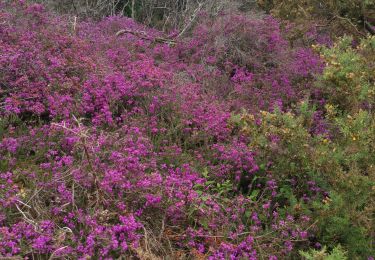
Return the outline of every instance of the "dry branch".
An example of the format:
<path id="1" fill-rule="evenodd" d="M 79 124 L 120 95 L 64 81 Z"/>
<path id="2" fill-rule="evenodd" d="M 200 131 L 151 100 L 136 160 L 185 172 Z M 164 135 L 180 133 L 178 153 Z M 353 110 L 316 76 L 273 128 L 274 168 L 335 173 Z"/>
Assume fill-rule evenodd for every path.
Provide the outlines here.
<path id="1" fill-rule="evenodd" d="M 153 38 L 148 36 L 145 32 L 141 31 L 133 31 L 125 29 L 118 31 L 115 36 L 119 36 L 126 33 L 131 34 L 141 39 L 153 42 L 167 44 L 173 45 L 177 42 L 175 40 L 167 38 L 157 37 Z"/>
<path id="2" fill-rule="evenodd" d="M 203 3 L 199 3 L 198 7 L 197 8 L 192 15 L 189 21 L 181 31 L 178 35 L 177 38 L 179 38 L 183 36 L 186 32 L 187 30 L 191 28 L 192 25 L 196 18 L 203 6 Z"/>
<path id="3" fill-rule="evenodd" d="M 326 27 L 330 25 L 334 20 L 338 19 L 344 21 L 346 21 L 355 31 L 355 32 L 363 37 L 367 37 L 366 36 L 363 32 L 359 31 L 357 27 L 349 18 L 343 17 L 336 15 L 329 19 L 327 23 L 322 25 L 316 25 L 316 27 Z"/>

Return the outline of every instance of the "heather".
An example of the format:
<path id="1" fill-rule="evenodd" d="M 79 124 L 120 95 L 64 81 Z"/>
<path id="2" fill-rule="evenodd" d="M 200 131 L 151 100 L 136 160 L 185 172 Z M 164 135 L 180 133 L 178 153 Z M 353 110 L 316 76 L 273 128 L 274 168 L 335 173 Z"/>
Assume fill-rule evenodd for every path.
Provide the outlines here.
<path id="1" fill-rule="evenodd" d="M 205 11 L 200 12 L 195 24 L 184 37 L 150 28 L 130 18 L 111 16 L 95 21 L 89 19 L 72 22 L 67 16 L 54 14 L 41 5 L 21 2 L 0 3 L 0 258 L 55 259 L 372 259 L 374 242 L 375 120 L 374 114 L 375 92 L 375 37 L 370 35 L 354 41 L 350 36 L 331 39 L 325 32 L 311 31 L 303 35 L 308 43 L 290 41 L 290 32 L 296 29 L 292 23 L 286 27 L 276 18 L 267 14 L 249 15 L 232 11 L 223 11 L 215 18 Z"/>

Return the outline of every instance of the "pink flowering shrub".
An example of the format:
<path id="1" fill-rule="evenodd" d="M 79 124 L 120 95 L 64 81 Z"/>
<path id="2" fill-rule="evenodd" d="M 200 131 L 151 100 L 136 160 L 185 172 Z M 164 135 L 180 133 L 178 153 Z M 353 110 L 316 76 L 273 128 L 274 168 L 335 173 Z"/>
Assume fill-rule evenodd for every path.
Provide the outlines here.
<path id="1" fill-rule="evenodd" d="M 311 80 L 314 74 L 321 72 L 322 65 L 318 56 L 310 50 L 305 48 L 290 48 L 287 40 L 283 38 L 281 29 L 279 24 L 274 18 L 267 16 L 256 19 L 252 19 L 243 15 L 229 14 L 223 14 L 214 21 L 204 22 L 196 28 L 190 41 L 184 43 L 179 55 L 185 60 L 196 63 L 203 63 L 209 66 L 215 65 L 224 73 L 230 78 L 229 82 L 218 82 L 210 83 L 219 85 L 220 95 L 225 94 L 225 98 L 230 98 L 236 108 L 262 109 L 267 110 L 272 109 L 276 106 L 284 107 L 289 105 L 307 94 L 312 87 Z M 223 83 L 231 87 L 224 90 L 220 88 Z"/>
<path id="2" fill-rule="evenodd" d="M 316 228 L 310 212 L 297 211 L 295 201 L 304 201 L 308 207 L 328 196 L 323 187 L 310 176 L 300 175 L 297 169 L 278 171 L 273 168 L 276 163 L 283 164 L 287 157 L 278 147 L 288 143 L 289 138 L 281 139 L 283 131 L 277 124 L 269 130 L 265 121 L 252 117 L 251 133 L 246 132 L 235 114 L 242 109 L 259 116 L 259 110 L 272 118 L 272 111 L 294 111 L 296 103 L 309 96 L 320 109 L 325 102 L 314 89 L 315 75 L 323 70 L 321 58 L 310 49 L 289 46 L 277 21 L 269 16 L 255 18 L 234 14 L 224 14 L 213 21 L 201 13 L 201 24 L 194 29 L 190 38 L 166 42 L 157 41 L 164 37 L 162 33 L 121 17 L 109 17 L 97 22 L 88 21 L 71 24 L 64 18 L 49 13 L 42 5 L 13 2 L 0 4 L 0 212 L 0 257 L 98 259 L 116 259 L 120 257 L 133 257 L 144 259 L 172 258 L 225 259 L 281 259 L 299 257 L 299 250 L 317 247 Z M 329 138 L 335 130 L 326 119 L 324 108 L 309 114 L 307 130 L 296 131 L 305 138 L 310 135 Z M 301 142 L 298 147 L 289 149 L 300 159 L 298 148 L 308 150 Z M 301 165 L 307 165 L 301 155 Z"/>

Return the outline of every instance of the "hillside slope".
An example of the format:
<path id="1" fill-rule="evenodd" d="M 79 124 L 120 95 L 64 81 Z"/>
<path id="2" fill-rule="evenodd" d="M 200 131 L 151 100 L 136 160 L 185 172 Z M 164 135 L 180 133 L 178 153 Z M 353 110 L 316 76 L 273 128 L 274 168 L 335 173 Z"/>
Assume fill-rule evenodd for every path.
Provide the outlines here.
<path id="1" fill-rule="evenodd" d="M 327 251 L 352 257 L 371 257 L 373 224 L 375 126 L 373 113 L 375 38 L 367 38 L 353 50 L 349 38 L 332 47 L 319 35 L 309 34 L 310 41 L 316 45 L 315 50 L 300 46 L 290 47 L 277 20 L 269 16 L 251 17 L 235 13 L 225 13 L 213 20 L 202 13 L 198 24 L 188 37 L 177 39 L 123 17 L 110 17 L 98 22 L 71 22 L 66 17 L 53 15 L 37 4 L 2 3 L 0 11 L 0 206 L 0 256 L 45 259 L 112 259 L 132 257 L 138 259 L 292 259 L 301 257 L 300 251 L 320 250 L 327 245 Z"/>

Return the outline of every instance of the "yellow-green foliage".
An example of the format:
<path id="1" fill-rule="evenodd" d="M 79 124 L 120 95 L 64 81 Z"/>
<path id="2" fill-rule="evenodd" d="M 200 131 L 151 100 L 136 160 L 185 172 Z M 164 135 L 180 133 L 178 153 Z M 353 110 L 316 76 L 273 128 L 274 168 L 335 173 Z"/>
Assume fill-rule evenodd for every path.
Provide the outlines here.
<path id="1" fill-rule="evenodd" d="M 336 43 L 333 48 L 321 47 L 315 47 L 318 49 L 320 48 L 321 57 L 326 61 L 326 67 L 320 83 L 322 88 L 326 92 L 330 102 L 338 105 L 341 110 L 350 111 L 358 111 L 362 105 L 370 106 L 372 110 L 375 103 L 375 36 L 363 40 L 355 50 L 352 46 L 352 39 L 349 37 L 345 37 Z"/>
<path id="2" fill-rule="evenodd" d="M 291 112 L 282 112 L 277 109 L 273 112 L 262 112 L 258 115 L 252 115 L 245 112 L 240 116 L 233 117 L 233 121 L 249 139 L 249 145 L 257 152 L 259 165 L 272 162 L 269 169 L 280 184 L 285 196 L 279 204 L 284 206 L 286 211 L 295 212 L 297 206 L 313 216 L 317 224 L 316 232 L 318 236 L 318 240 L 330 250 L 340 243 L 347 252 L 350 259 L 359 259 L 369 254 L 373 249 L 372 235 L 375 231 L 373 220 L 375 209 L 375 116 L 373 109 L 375 102 L 375 78 L 374 64 L 375 36 L 362 41 L 360 45 L 356 48 L 351 47 L 351 38 L 345 38 L 341 40 L 331 48 L 321 48 L 322 56 L 327 62 L 323 75 L 318 82 L 326 96 L 328 102 L 325 106 L 323 119 L 326 123 L 331 135 L 311 134 L 315 110 L 309 101 L 302 102 Z M 305 203 L 296 200 L 298 194 L 310 194 L 306 180 L 314 180 L 329 193 L 329 197 L 317 199 L 310 205 L 302 205 Z M 328 258 L 313 258 L 323 252 L 316 251 L 309 259 L 337 259 L 324 252 Z M 297 181 L 297 186 L 291 190 L 287 180 L 293 179 Z"/>
<path id="3" fill-rule="evenodd" d="M 300 106 L 300 112 L 304 111 L 298 115 L 290 112 L 284 113 L 276 109 L 273 113 L 263 111 L 257 120 L 253 115 L 243 114 L 240 122 L 243 133 L 249 136 L 251 141 L 249 145 L 256 150 L 264 162 L 271 160 L 276 171 L 277 168 L 279 178 L 303 178 L 304 174 L 314 175 L 325 172 L 325 168 L 336 168 L 336 165 L 327 166 L 335 162 L 335 160 L 327 160 L 327 155 L 336 157 L 336 153 L 330 153 L 332 146 L 331 142 L 323 136 L 312 137 L 309 131 L 309 127 L 312 123 L 311 118 L 313 111 L 307 108 L 307 102 L 303 102 Z M 271 141 L 276 138 L 278 141 Z M 336 178 L 331 179 L 336 181 Z"/>
<path id="4" fill-rule="evenodd" d="M 306 32 L 317 31 L 329 35 L 333 38 L 343 36 L 348 34 L 354 37 L 362 38 L 367 32 L 365 24 L 368 26 L 375 25 L 375 0 L 329 0 L 325 1 L 315 0 L 256 0 L 259 6 L 274 16 L 295 24 L 292 29 L 288 30 L 287 37 L 292 45 L 295 41 L 307 44 L 311 44 L 307 36 Z"/>
<path id="5" fill-rule="evenodd" d="M 267 10 L 272 12 L 272 14 L 282 18 L 292 20 L 309 18 L 312 16 L 320 16 L 329 17 L 336 16 L 349 17 L 352 21 L 356 22 L 362 18 L 365 15 L 369 14 L 375 6 L 375 0 L 355 0 L 351 1 L 333 0 L 322 1 L 316 0 L 303 0 L 299 1 L 291 0 L 257 0 L 259 5 Z"/>
<path id="6" fill-rule="evenodd" d="M 241 127 L 244 134 L 250 137 L 250 146 L 257 151 L 260 165 L 272 160 L 271 172 L 278 181 L 285 184 L 285 189 L 289 189 L 287 181 L 292 178 L 297 179 L 297 187 L 292 193 L 288 192 L 288 202 L 284 204 L 288 211 L 294 212 L 296 207 L 304 202 L 293 201 L 298 194 L 309 193 L 309 189 L 305 181 L 313 179 L 329 192 L 330 197 L 317 201 L 311 206 L 302 207 L 313 215 L 317 222 L 317 231 L 320 241 L 330 247 L 340 242 L 349 252 L 350 256 L 358 256 L 371 250 L 371 235 L 374 230 L 372 219 L 375 206 L 374 200 L 375 196 L 375 123 L 374 116 L 367 111 L 361 110 L 351 115 L 342 116 L 338 113 L 334 113 L 331 105 L 327 118 L 337 133 L 337 138 L 329 139 L 323 136 L 314 136 L 309 133 L 310 119 L 313 110 L 308 110 L 306 101 L 297 109 L 297 113 L 283 113 L 277 110 L 273 113 L 262 112 L 258 120 L 253 115 L 245 114 L 237 122 Z M 279 140 L 272 143 L 271 138 L 276 136 Z"/>
<path id="7" fill-rule="evenodd" d="M 311 250 L 308 252 L 300 252 L 301 255 L 304 259 L 309 260 L 344 260 L 348 259 L 347 254 L 347 252 L 343 250 L 341 246 L 338 246 L 333 249 L 331 253 L 327 253 L 327 250 L 325 246 L 322 250 Z"/>

